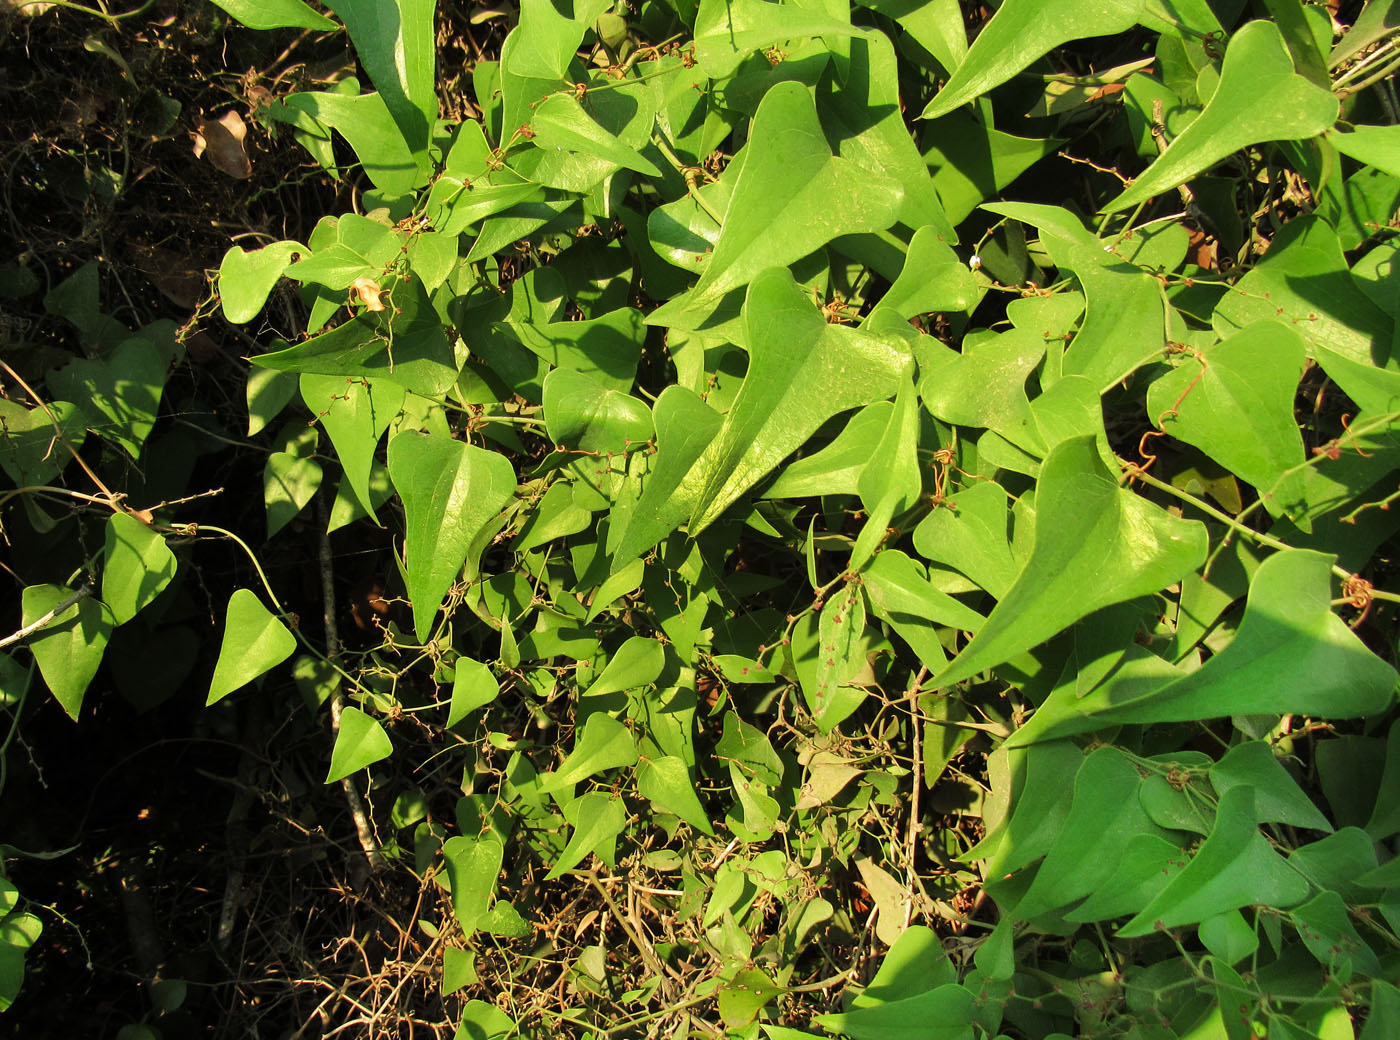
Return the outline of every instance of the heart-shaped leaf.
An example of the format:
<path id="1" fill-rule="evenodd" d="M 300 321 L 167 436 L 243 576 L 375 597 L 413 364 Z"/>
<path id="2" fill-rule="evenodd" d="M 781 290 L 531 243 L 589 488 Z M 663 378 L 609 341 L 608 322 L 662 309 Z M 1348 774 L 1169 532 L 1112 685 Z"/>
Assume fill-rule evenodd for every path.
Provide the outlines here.
<path id="1" fill-rule="evenodd" d="M 379 722 L 358 708 L 348 705 L 341 710 L 339 729 L 333 750 L 326 783 L 338 781 L 374 763 L 390 756 L 393 750 L 392 742 Z"/>
<path id="2" fill-rule="evenodd" d="M 610 860 L 614 858 L 606 852 L 614 844 L 617 837 L 627 826 L 627 810 L 621 798 L 609 792 L 596 791 L 586 793 L 570 805 L 569 812 L 573 817 L 573 830 L 568 843 L 546 876 L 546 880 L 551 880 L 572 869 L 591 853 L 598 852 L 601 859 Z"/>
<path id="3" fill-rule="evenodd" d="M 164 537 L 134 517 L 120 512 L 108 519 L 102 580 L 103 600 L 110 609 L 116 624 L 124 624 L 159 595 L 174 577 L 177 562 Z"/>
<path id="4" fill-rule="evenodd" d="M 486 665 L 471 658 L 464 657 L 458 659 L 454 666 L 455 671 L 447 723 L 447 727 L 451 728 L 473 711 L 492 702 L 500 695 L 500 685 Z"/>
<path id="5" fill-rule="evenodd" d="M 1340 112 L 1339 100 L 1328 90 L 1297 74 L 1279 28 L 1272 21 L 1256 20 L 1234 33 L 1228 44 L 1218 84 L 1204 111 L 1170 144 L 1162 155 L 1125 191 L 1103 208 L 1108 213 L 1130 208 L 1183 183 L 1237 151 L 1262 142 L 1312 138 L 1334 125 Z"/>
<path id="6" fill-rule="evenodd" d="M 405 558 L 408 593 L 413 605 L 415 632 L 425 642 L 442 600 L 467 561 L 474 539 L 512 498 L 516 484 L 514 471 L 506 457 L 453 439 L 408 430 L 390 439 L 388 451 L 388 471 L 403 503 L 405 514 Z"/>
<path id="7" fill-rule="evenodd" d="M 49 402 L 47 413 L 43 407 L 28 409 L 13 401 L 0 399 L 0 466 L 17 486 L 42 485 L 64 469 L 72 459 L 70 452 L 57 438 L 54 421 L 57 420 L 58 430 L 74 449 L 81 447 L 86 435 L 87 420 L 77 406 L 64 401 Z"/>
<path id="8" fill-rule="evenodd" d="M 1131 678 L 1120 684 L 1110 679 L 1082 697 L 1058 689 L 1008 742 L 1008 746 L 1087 732 L 1113 725 L 1182 721 L 1236 715 L 1263 715 L 1284 712 L 1338 718 L 1380 714 L 1395 701 L 1396 671 L 1371 652 L 1331 609 L 1331 557 L 1307 549 L 1276 552 L 1261 564 L 1250 585 L 1246 610 L 1234 640 L 1199 669 L 1184 676 L 1167 672 L 1150 681 Z"/>
<path id="9" fill-rule="evenodd" d="M 279 241 L 256 250 L 246 251 L 237 246 L 231 247 L 222 259 L 216 285 L 226 320 L 237 324 L 249 322 L 261 312 L 271 291 L 292 259 L 299 254 L 307 252 L 306 247 L 294 241 Z"/>
<path id="10" fill-rule="evenodd" d="M 713 254 L 693 292 L 700 297 L 716 298 L 751 281 L 765 269 L 790 265 L 839 236 L 884 230 L 894 222 L 904 194 L 896 180 L 833 155 L 822 129 L 811 94 L 799 83 L 783 82 L 770 89 L 759 104 L 750 133 L 748 155 L 736 183 Z"/>
<path id="11" fill-rule="evenodd" d="M 76 721 L 87 689 L 100 664 L 115 621 L 105 604 L 87 596 L 64 611 L 31 638 L 28 644 L 46 684 L 66 713 Z M 73 596 L 73 590 L 55 585 L 37 585 L 24 588 L 21 599 L 22 619 L 25 626 L 34 624 Z"/>
<path id="12" fill-rule="evenodd" d="M 638 753 L 636 739 L 625 725 L 603 712 L 598 711 L 589 715 L 581 730 L 577 732 L 574 748 L 555 772 L 542 779 L 540 790 L 546 793 L 566 789 L 586 778 L 609 769 L 631 766 L 637 761 Z"/>
<path id="13" fill-rule="evenodd" d="M 696 793 L 695 781 L 684 761 L 674 756 L 665 756 L 657 759 L 642 759 L 637 765 L 637 792 L 657 807 L 676 816 L 707 835 L 714 835 L 714 829 Z"/>
<path id="14" fill-rule="evenodd" d="M 561 368 L 550 371 L 543 382 L 543 404 L 547 430 L 556 443 L 580 450 L 602 454 L 625 451 L 646 443 L 653 435 L 652 416 L 645 403 L 625 392 L 607 386 L 590 375 L 569 369 Z"/>
<path id="15" fill-rule="evenodd" d="M 237 589 L 230 598 L 227 609 L 224 636 L 207 697 L 206 704 L 212 704 L 247 684 L 288 658 L 296 650 L 296 638 L 288 628 L 264 606 L 256 594 L 247 589 Z"/>
<path id="16" fill-rule="evenodd" d="M 665 653 L 662 644 L 655 639 L 638 636 L 633 636 L 624 642 L 582 696 L 598 696 L 643 687 L 655 681 L 664 667 Z"/>
<path id="17" fill-rule="evenodd" d="M 1302 489 L 1300 480 L 1285 488 L 1274 487 L 1284 472 L 1304 462 L 1305 450 L 1294 413 L 1294 402 L 1306 357 L 1305 343 L 1289 326 L 1268 320 L 1255 323 L 1212 348 L 1184 357 L 1176 369 L 1157 380 L 1148 388 L 1148 413 L 1163 431 L 1202 450 L 1218 463 L 1265 494 L 1265 504 L 1272 515 L 1287 515 L 1301 505 L 1295 498 Z"/>
<path id="18" fill-rule="evenodd" d="M 149 339 L 138 336 L 124 340 L 107 360 L 74 359 L 65 367 L 49 374 L 48 383 L 62 398 L 83 402 L 91 429 L 122 447 L 134 459 L 139 458 L 143 446 L 155 423 L 171 359 L 169 355 Z M 92 422 L 101 415 L 109 422 L 99 425 Z"/>
<path id="19" fill-rule="evenodd" d="M 1148 0 L 1007 0 L 984 26 L 951 78 L 923 111 L 921 118 L 932 119 L 946 114 L 1013 77 L 1037 59 L 1070 40 L 1112 35 L 1127 31 L 1143 19 Z"/>
<path id="20" fill-rule="evenodd" d="M 1120 486 L 1101 460 L 1092 436 L 1067 439 L 1053 449 L 1044 463 L 1036 493 L 1036 530 L 1032 553 L 1014 583 L 988 617 L 987 622 L 946 671 L 935 677 L 941 686 L 962 681 L 1039 644 L 1095 610 L 1163 589 L 1203 562 L 1209 544 L 1202 524 L 1172 517 L 1162 509 Z M 1113 582 L 1099 580 L 1102 574 L 1113 574 Z"/>
<path id="21" fill-rule="evenodd" d="M 301 394 L 307 406 L 327 431 L 345 473 L 345 480 L 368 517 L 375 517 L 375 506 L 370 493 L 370 478 L 378 442 L 391 423 L 401 412 L 405 395 L 403 387 L 391 379 L 370 380 L 318 375 L 307 373 L 300 377 Z"/>

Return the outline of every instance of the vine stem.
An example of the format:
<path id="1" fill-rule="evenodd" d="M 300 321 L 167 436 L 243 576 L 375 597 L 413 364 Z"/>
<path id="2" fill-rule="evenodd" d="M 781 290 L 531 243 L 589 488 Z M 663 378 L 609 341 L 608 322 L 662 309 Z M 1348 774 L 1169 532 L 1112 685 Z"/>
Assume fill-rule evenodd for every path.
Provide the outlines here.
<path id="1" fill-rule="evenodd" d="M 329 531 L 330 509 L 326 499 L 330 489 L 328 484 L 318 497 L 318 511 L 320 519 L 320 535 L 318 541 L 318 559 L 323 598 L 323 620 L 328 658 L 338 657 L 341 649 L 338 633 Z M 387 862 L 373 832 L 363 798 L 355 784 L 352 776 L 343 777 L 340 782 L 352 817 L 359 843 L 372 873 L 385 869 Z M 337 682 L 330 693 L 331 730 L 335 741 L 339 738 L 341 717 L 344 706 L 344 693 L 341 684 Z"/>
<path id="2" fill-rule="evenodd" d="M 1226 525 L 1233 531 L 1261 545 L 1277 550 L 1288 550 L 1294 547 L 1278 539 L 1248 527 L 1222 511 L 1214 508 L 1200 498 L 1155 477 L 1131 463 L 1127 463 L 1120 459 L 1126 470 L 1135 479 L 1173 496 Z M 1400 594 L 1373 589 L 1367 592 L 1369 598 L 1400 603 Z M 1331 572 L 1345 583 L 1351 581 L 1356 575 L 1333 563 Z"/>
<path id="3" fill-rule="evenodd" d="M 34 621 L 0 640 L 0 648 L 8 647 L 45 628 L 68 609 L 92 594 L 92 587 L 85 584 L 56 606 Z"/>

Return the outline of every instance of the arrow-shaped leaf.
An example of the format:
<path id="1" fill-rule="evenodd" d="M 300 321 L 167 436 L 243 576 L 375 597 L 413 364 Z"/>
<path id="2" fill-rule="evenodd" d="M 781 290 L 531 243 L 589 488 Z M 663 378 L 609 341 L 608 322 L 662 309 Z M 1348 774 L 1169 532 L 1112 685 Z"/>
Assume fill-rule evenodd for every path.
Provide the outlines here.
<path id="1" fill-rule="evenodd" d="M 1151 197 L 1178 186 L 1239 150 L 1266 141 L 1307 139 L 1318 135 L 1336 123 L 1340 108 L 1338 99 L 1329 91 L 1297 74 L 1280 30 L 1272 21 L 1256 20 L 1236 32 L 1228 44 L 1219 84 L 1203 112 L 1169 146 L 1163 154 L 1123 193 L 1103 208 L 1106 213 L 1132 208 Z"/>

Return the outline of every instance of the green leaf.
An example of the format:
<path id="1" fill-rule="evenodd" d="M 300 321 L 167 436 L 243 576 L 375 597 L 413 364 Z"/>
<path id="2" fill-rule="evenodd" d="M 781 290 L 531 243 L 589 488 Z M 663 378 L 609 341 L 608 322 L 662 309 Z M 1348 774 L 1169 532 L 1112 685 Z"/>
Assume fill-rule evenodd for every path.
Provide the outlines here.
<path id="1" fill-rule="evenodd" d="M 446 945 L 443 950 L 442 985 L 441 990 L 442 996 L 446 997 L 469 985 L 475 984 L 479 979 L 475 968 L 475 951 L 462 949 Z"/>
<path id="2" fill-rule="evenodd" d="M 1029 919 L 1064 908 L 1100 890 L 1112 878 L 1132 839 L 1144 834 L 1165 839 L 1170 833 L 1153 823 L 1137 796 L 1141 780 L 1135 761 L 1118 747 L 1106 746 L 1086 755 L 1075 777 L 1073 798 L 1069 813 L 1028 890 L 1012 911 L 1016 920 Z"/>
<path id="3" fill-rule="evenodd" d="M 89 596 L 66 610 L 32 637 L 28 643 L 44 680 L 58 702 L 72 719 L 77 720 L 84 695 L 100 664 L 115 621 L 107 607 Z M 31 626 L 72 596 L 73 590 L 57 585 L 26 586 L 21 595 L 22 624 Z"/>
<path id="4" fill-rule="evenodd" d="M 653 435 L 652 415 L 644 403 L 626 392 L 608 386 L 591 376 L 575 370 L 560 368 L 552 371 L 544 378 L 543 403 L 547 431 L 555 443 L 587 452 L 602 454 L 626 451 L 645 444 Z"/>
<path id="5" fill-rule="evenodd" d="M 346 25 L 359 60 L 383 98 L 410 149 L 416 153 L 425 152 L 438 115 L 435 73 L 436 43 L 435 0 L 327 0 L 326 4 Z"/>
<path id="6" fill-rule="evenodd" d="M 338 731 L 325 783 L 336 782 L 374 763 L 390 756 L 393 751 L 392 742 L 379 722 L 357 707 L 347 705 L 342 709 Z"/>
<path id="7" fill-rule="evenodd" d="M 591 523 L 592 513 L 576 504 L 573 484 L 560 481 L 552 484 L 535 509 L 530 515 L 511 547 L 514 552 L 523 553 L 547 544 L 558 539 L 587 530 Z"/>
<path id="8" fill-rule="evenodd" d="M 863 591 L 858 581 L 850 581 L 832 593 L 822 608 L 819 621 L 819 642 L 816 675 L 808 705 L 822 730 L 831 729 L 824 722 L 837 697 L 837 689 L 857 674 L 866 663 L 861 639 L 866 627 L 866 611 Z"/>
<path id="9" fill-rule="evenodd" d="M 475 538 L 512 498 L 516 485 L 514 472 L 506 457 L 453 439 L 408 430 L 389 440 L 387 468 L 404 505 L 406 582 L 418 638 L 425 641 L 444 597 L 466 563 L 476 564 L 468 558 Z"/>
<path id="10" fill-rule="evenodd" d="M 64 399 L 83 402 L 90 429 L 119 445 L 134 459 L 139 459 L 143 446 L 155 423 L 172 356 L 149 339 L 138 336 L 124 340 L 105 361 L 75 359 L 62 369 L 49 373 L 47 380 L 51 389 Z M 103 425 L 94 425 L 92 421 L 100 415 L 109 421 Z"/>
<path id="11" fill-rule="evenodd" d="M 1184 869 L 1116 934 L 1124 938 L 1146 935 L 1159 928 L 1172 928 L 1186 924 L 1195 924 L 1226 911 L 1256 904 L 1288 909 L 1308 896 L 1309 883 L 1285 861 L 1259 831 L 1254 811 L 1254 788 L 1243 785 L 1228 790 L 1219 802 L 1214 829 Z"/>
<path id="12" fill-rule="evenodd" d="M 749 289 L 743 311 L 750 354 L 749 371 L 719 433 L 692 469 L 677 497 L 695 494 L 689 527 L 692 536 L 714 521 L 731 503 L 814 433 L 826 420 L 840 412 L 894 395 L 900 377 L 911 361 L 905 343 L 892 337 L 879 337 L 827 322 L 786 269 L 770 269 L 754 280 Z"/>
<path id="13" fill-rule="evenodd" d="M 1304 463 L 1305 450 L 1293 409 L 1307 353 L 1303 341 L 1290 327 L 1275 321 L 1258 322 L 1196 356 L 1188 355 L 1174 371 L 1154 381 L 1148 391 L 1147 408 L 1154 422 L 1165 432 L 1198 448 L 1235 475 L 1258 488 L 1271 515 L 1288 515 L 1303 505 L 1297 499 L 1301 486 L 1275 487 L 1285 471 Z"/>
<path id="14" fill-rule="evenodd" d="M 767 91 L 754 117 L 746 159 L 736 182 L 712 256 L 693 292 L 697 296 L 715 299 L 748 283 L 768 268 L 786 267 L 839 236 L 884 230 L 895 221 L 904 194 L 897 181 L 833 155 L 824 135 L 811 95 L 799 83 L 783 82 Z"/>
<path id="15" fill-rule="evenodd" d="M 487 913 L 502 865 L 504 850 L 500 839 L 491 834 L 480 837 L 453 836 L 445 843 L 442 849 L 446 874 L 449 884 L 454 915 L 468 939 L 480 926 Z"/>
<path id="16" fill-rule="evenodd" d="M 888 401 L 879 401 L 863 408 L 850 417 L 836 437 L 828 445 L 787 465 L 763 494 L 766 499 L 780 499 L 842 494 L 857 494 L 860 474 L 869 462 L 883 436 L 893 409 Z"/>
<path id="17" fill-rule="evenodd" d="M 259 30 L 268 30 L 282 28 L 300 28 L 316 30 L 337 29 L 337 23 L 315 11 L 300 0 L 210 0 L 248 28 Z"/>
<path id="18" fill-rule="evenodd" d="M 236 325 L 249 322 L 261 312 L 271 291 L 292 259 L 308 251 L 305 246 L 293 241 L 279 241 L 255 250 L 246 251 L 237 246 L 230 247 L 221 263 L 216 284 L 225 318 Z M 301 0 L 291 0 L 299 5 Z"/>
<path id="19" fill-rule="evenodd" d="M 689 479 L 692 469 L 720 430 L 723 419 L 693 392 L 679 385 L 670 385 L 660 394 L 653 408 L 658 450 L 640 498 L 625 517 L 615 505 L 610 526 L 608 550 L 613 553 L 613 571 L 617 571 L 631 562 L 677 527 L 688 516 L 698 492 L 699 479 Z"/>
<path id="20" fill-rule="evenodd" d="M 1063 139 L 1018 137 L 975 121 L 970 114 L 955 111 L 930 124 L 924 139 L 924 162 L 932 168 L 932 178 L 949 220 L 961 224 L 981 202 L 998 194 L 1038 161 L 1053 152 L 1064 143 Z"/>
<path id="21" fill-rule="evenodd" d="M 292 520 L 311 502 L 320 486 L 323 474 L 321 466 L 313 460 L 288 452 L 273 452 L 268 458 L 264 468 L 264 501 L 269 540 Z"/>
<path id="22" fill-rule="evenodd" d="M 307 407 L 325 429 L 330 438 L 345 474 L 345 481 L 367 516 L 374 518 L 376 504 L 371 498 L 370 479 L 378 442 L 393 420 L 401 412 L 406 394 L 402 386 L 391 379 L 370 380 L 305 373 L 300 378 L 300 390 Z"/>
<path id="23" fill-rule="evenodd" d="M 772 3 L 765 0 L 701 0 L 694 21 L 695 54 L 697 65 L 703 74 L 713 79 L 723 79 L 731 75 L 749 54 L 784 41 L 819 36 L 831 38 L 858 35 L 864 30 L 851 26 L 847 7 L 838 8 L 841 16 L 835 17 L 817 7 Z"/>
<path id="24" fill-rule="evenodd" d="M 973 1040 L 974 994 L 959 984 L 946 984 L 902 999 L 870 1005 L 845 1012 L 819 1015 L 814 1020 L 825 1029 L 858 1040 Z"/>
<path id="25" fill-rule="evenodd" d="M 921 227 L 914 234 L 898 277 L 880 301 L 879 306 L 891 308 L 902 318 L 935 312 L 969 312 L 977 303 L 981 295 L 971 270 L 955 253 L 943 234 L 930 225 Z"/>
<path id="26" fill-rule="evenodd" d="M 1152 593 L 1176 581 L 1204 561 L 1208 540 L 1203 525 L 1174 518 L 1158 507 L 1120 486 L 1098 455 L 1092 436 L 1064 440 L 1046 458 L 1036 492 L 1036 533 L 1030 556 L 1014 583 L 988 617 L 987 622 L 946 671 L 935 677 L 939 685 L 950 685 L 973 676 L 1043 642 L 1081 618 L 1102 607 Z"/>
<path id="27" fill-rule="evenodd" d="M 850 39 L 848 60 L 831 62 L 817 87 L 817 102 L 823 125 L 830 133 L 840 156 L 877 174 L 894 177 L 905 192 L 895 220 L 911 228 L 926 229 L 948 243 L 958 240 L 927 168 L 903 120 L 895 47 L 883 33 Z M 956 283 L 934 289 L 944 294 L 957 292 Z M 927 310 L 965 310 L 965 306 L 931 306 Z M 795 10 L 790 4 L 782 10 Z"/>
<path id="28" fill-rule="evenodd" d="M 1308 949 L 1329 974 L 1339 976 L 1345 981 L 1344 964 L 1347 969 L 1367 978 L 1384 976 L 1384 969 L 1372 948 L 1363 940 L 1350 920 L 1347 907 L 1338 893 L 1327 891 L 1319 893 L 1306 903 L 1293 909 L 1289 915 Z"/>
<path id="29" fill-rule="evenodd" d="M 552 880 L 573 869 L 590 854 L 614 843 L 616 838 L 626 827 L 628 814 L 622 799 L 616 795 L 608 792 L 588 792 L 571 804 L 570 810 L 573 814 L 574 829 L 567 845 L 544 879 Z M 606 856 L 600 851 L 600 858 L 612 859 L 611 855 Z"/>
<path id="30" fill-rule="evenodd" d="M 41 407 L 28 409 L 13 401 L 0 399 L 0 466 L 17 486 L 43 485 L 63 470 L 71 460 L 71 455 L 56 439 L 57 430 L 76 449 L 81 446 L 86 435 L 87 419 L 76 405 L 63 401 L 48 402 L 48 411 Z"/>
<path id="31" fill-rule="evenodd" d="M 634 149 L 624 144 L 595 121 L 571 93 L 562 92 L 551 95 L 536 107 L 530 121 L 537 147 L 544 149 L 562 149 L 587 155 L 603 160 L 613 168 L 624 168 L 659 178 L 662 174 L 653 164 Z"/>
<path id="32" fill-rule="evenodd" d="M 1083 697 L 1055 692 L 1030 721 L 1007 740 L 1009 746 L 1094 730 L 1117 724 L 1200 720 L 1231 715 L 1294 713 L 1335 719 L 1378 714 L 1393 703 L 1397 672 L 1371 652 L 1331 609 L 1331 556 L 1297 549 L 1277 552 L 1261 564 L 1250 586 L 1245 612 L 1234 640 L 1199 669 L 1183 677 L 1115 684 L 1110 680 Z"/>
<path id="33" fill-rule="evenodd" d="M 1297 74 L 1279 28 L 1271 21 L 1255 20 L 1235 32 L 1228 44 L 1218 84 L 1205 109 L 1167 148 L 1158 159 L 1120 195 L 1103 208 L 1106 213 L 1126 210 L 1185 182 L 1235 152 L 1261 142 L 1304 139 L 1320 135 L 1336 122 L 1341 107 L 1332 92 Z"/>
<path id="34" fill-rule="evenodd" d="M 500 693 L 499 683 L 486 665 L 468 657 L 461 657 L 454 664 L 455 671 L 446 727 L 450 729 L 473 711 L 495 701 Z"/>
<path id="35" fill-rule="evenodd" d="M 717 996 L 717 1007 L 721 1019 L 728 1028 L 735 1029 L 748 1025 L 753 1022 L 764 1007 L 783 992 L 762 968 L 752 967 L 738 972 L 732 979 L 721 987 Z"/>
<path id="36" fill-rule="evenodd" d="M 684 761 L 673 755 L 654 759 L 642 758 L 637 765 L 637 793 L 663 811 L 671 813 L 703 833 L 713 836 L 715 832 L 707 814 L 696 792 L 696 783 Z"/>
<path id="37" fill-rule="evenodd" d="M 118 513 L 110 516 L 107 526 L 102 584 L 102 598 L 110 610 L 115 624 L 124 624 L 158 596 L 174 577 L 177 565 L 176 559 L 161 535 L 131 515 Z"/>
<path id="38" fill-rule="evenodd" d="M 1234 746 L 1209 769 L 1210 780 L 1219 795 L 1235 786 L 1247 784 L 1255 789 L 1255 813 L 1260 823 L 1278 823 L 1331 833 L 1333 827 L 1285 768 L 1266 741 L 1253 740 Z"/>
<path id="39" fill-rule="evenodd" d="M 1289 323 L 1308 344 L 1309 354 L 1325 368 L 1334 355 L 1365 365 L 1383 366 L 1391 355 L 1394 320 L 1368 297 L 1351 273 L 1335 231 L 1321 218 L 1302 216 L 1286 224 L 1273 239 L 1264 258 L 1249 271 L 1216 307 L 1211 318 L 1215 331 L 1223 337 L 1264 318 Z"/>
<path id="40" fill-rule="evenodd" d="M 598 18 L 613 5 L 607 0 L 578 0 L 572 5 L 561 9 L 549 0 L 522 0 L 519 25 L 511 35 L 516 38 L 509 61 L 503 56 L 503 61 L 513 76 L 546 80 L 559 80 L 564 76 L 586 33 Z M 505 128 L 507 135 L 516 128 L 508 124 Z"/>
<path id="41" fill-rule="evenodd" d="M 946 114 L 984 94 L 1028 67 L 1031 63 L 1067 41 L 1124 33 L 1143 19 L 1148 0 L 1007 0 L 984 26 L 951 78 L 922 112 L 921 118 L 930 119 Z"/>
<path id="42" fill-rule="evenodd" d="M 271 118 L 300 125 L 309 118 L 314 126 L 332 127 L 348 142 L 375 187 L 388 196 L 404 195 L 424 185 L 430 171 L 430 161 L 426 151 L 415 149 L 406 137 L 382 94 L 378 93 L 351 95 L 333 91 L 294 93 L 265 109 Z M 307 144 L 308 136 L 302 135 L 302 143 Z M 313 233 L 312 245 L 318 244 Z"/>
<path id="43" fill-rule="evenodd" d="M 661 643 L 655 639 L 639 636 L 632 636 L 621 645 L 602 671 L 581 696 L 599 696 L 643 687 L 655 681 L 661 673 L 665 663 L 665 652 Z"/>
<path id="44" fill-rule="evenodd" d="M 392 380 L 408 390 L 426 397 L 438 397 L 456 382 L 457 367 L 453 349 L 442 322 L 417 279 L 390 289 L 391 306 L 378 313 L 362 310 L 349 321 L 291 347 L 251 358 L 253 363 L 264 368 L 336 376 Z"/>
<path id="45" fill-rule="evenodd" d="M 1012 552 L 1010 536 L 1011 511 L 1007 494 L 997 483 L 979 482 L 961 491 L 943 506 L 932 510 L 915 528 L 913 539 L 915 548 L 929 561 L 953 566 L 994 596 L 1002 599 L 1017 577 L 1017 562 Z"/>
<path id="46" fill-rule="evenodd" d="M 228 602 L 223 640 L 206 701 L 210 705 L 247 684 L 288 658 L 296 649 L 296 639 L 288 628 L 264 606 L 259 598 L 249 589 L 236 589 Z"/>
<path id="47" fill-rule="evenodd" d="M 563 790 L 594 774 L 613 768 L 627 767 L 637 763 L 638 752 L 635 738 L 625 725 L 603 712 L 594 712 L 589 716 L 576 737 L 574 748 L 557 770 L 543 779 L 540 788 L 544 793 Z"/>

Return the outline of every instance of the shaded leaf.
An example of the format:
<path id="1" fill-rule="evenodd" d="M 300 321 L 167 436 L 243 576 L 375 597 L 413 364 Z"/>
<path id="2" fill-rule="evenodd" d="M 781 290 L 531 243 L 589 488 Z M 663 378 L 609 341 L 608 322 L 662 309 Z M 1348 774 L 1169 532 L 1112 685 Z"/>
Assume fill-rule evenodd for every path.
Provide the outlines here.
<path id="1" fill-rule="evenodd" d="M 105 605 L 88 596 L 70 607 L 29 639 L 28 643 L 43 679 L 64 711 L 76 721 L 88 686 L 98 670 L 115 621 Z M 73 590 L 57 585 L 26 586 L 21 595 L 22 622 L 26 626 L 32 625 L 72 596 Z"/>
<path id="2" fill-rule="evenodd" d="M 102 583 L 102 598 L 110 610 L 115 624 L 124 624 L 159 595 L 174 577 L 177 563 L 163 536 L 129 514 L 115 513 L 109 519 L 107 525 Z"/>

